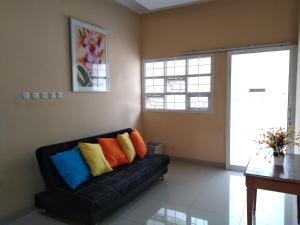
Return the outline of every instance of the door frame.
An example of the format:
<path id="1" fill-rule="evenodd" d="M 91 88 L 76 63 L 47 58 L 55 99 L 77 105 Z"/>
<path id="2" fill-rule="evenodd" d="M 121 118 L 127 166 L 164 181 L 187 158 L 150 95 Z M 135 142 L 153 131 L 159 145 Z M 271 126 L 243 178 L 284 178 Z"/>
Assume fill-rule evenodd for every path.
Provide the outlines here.
<path id="1" fill-rule="evenodd" d="M 244 49 L 229 51 L 227 53 L 227 101 L 226 124 L 226 169 L 240 171 L 244 172 L 247 167 L 241 166 L 230 165 L 230 135 L 231 113 L 231 59 L 233 55 L 240 54 L 256 53 L 273 51 L 290 50 L 290 64 L 289 79 L 289 83 L 288 110 L 288 123 L 295 125 L 295 114 L 296 92 L 297 65 L 297 45 L 285 45 L 287 46 L 257 47 L 252 49 L 246 48 L 248 49 Z M 294 153 L 293 147 L 288 153 Z"/>

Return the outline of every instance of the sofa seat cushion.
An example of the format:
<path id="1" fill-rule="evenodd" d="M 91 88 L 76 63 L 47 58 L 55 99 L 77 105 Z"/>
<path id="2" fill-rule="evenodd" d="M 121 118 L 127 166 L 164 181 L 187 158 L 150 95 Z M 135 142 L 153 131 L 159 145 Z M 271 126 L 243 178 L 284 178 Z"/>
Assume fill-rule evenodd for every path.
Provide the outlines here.
<path id="1" fill-rule="evenodd" d="M 93 178 L 89 181 L 82 185 L 76 190 L 76 194 L 84 198 L 89 200 L 93 204 L 93 208 L 96 210 L 105 208 L 105 205 L 109 205 L 112 201 L 116 200 L 130 192 L 134 190 L 137 186 L 142 184 L 147 178 L 151 177 L 153 173 L 158 172 L 164 168 L 169 162 L 169 156 L 161 154 L 159 155 L 153 154 L 155 155 L 149 155 L 143 159 L 136 158 L 133 163 L 129 165 L 125 165 L 118 167 L 112 172 L 98 176 Z"/>

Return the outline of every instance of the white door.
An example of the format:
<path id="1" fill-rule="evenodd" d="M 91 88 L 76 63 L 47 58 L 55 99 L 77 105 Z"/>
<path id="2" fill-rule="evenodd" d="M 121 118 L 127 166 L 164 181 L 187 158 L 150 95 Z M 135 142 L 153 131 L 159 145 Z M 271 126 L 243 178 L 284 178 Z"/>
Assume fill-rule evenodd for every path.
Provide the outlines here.
<path id="1" fill-rule="evenodd" d="M 233 51 L 228 54 L 229 77 L 228 90 L 228 98 L 229 102 L 228 109 L 228 116 L 227 159 L 227 168 L 236 169 L 244 169 L 249 161 L 249 158 L 259 150 L 259 146 L 253 141 L 258 139 L 262 129 L 267 129 L 273 127 L 287 127 L 287 124 L 293 124 L 294 116 L 294 87 L 295 59 L 296 53 L 295 46 L 260 48 L 257 49 Z"/>

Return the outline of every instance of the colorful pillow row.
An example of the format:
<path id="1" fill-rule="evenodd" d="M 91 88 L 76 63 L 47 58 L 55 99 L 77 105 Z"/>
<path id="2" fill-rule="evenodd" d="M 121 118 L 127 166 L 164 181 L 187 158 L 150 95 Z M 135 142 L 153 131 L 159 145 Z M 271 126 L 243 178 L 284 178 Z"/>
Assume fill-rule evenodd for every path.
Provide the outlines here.
<path id="1" fill-rule="evenodd" d="M 56 168 L 67 184 L 73 189 L 74 189 L 82 183 L 90 178 L 91 175 L 96 176 L 112 171 L 114 166 L 115 167 L 133 162 L 136 155 L 143 159 L 147 152 L 147 148 L 143 139 L 137 130 L 133 130 L 129 137 L 128 133 L 120 134 L 116 138 L 98 138 L 99 144 L 81 143 L 76 147 L 70 150 L 55 154 L 51 158 Z"/>
<path id="2" fill-rule="evenodd" d="M 147 153 L 147 148 L 145 143 L 143 139 L 137 130 L 133 130 L 130 135 L 127 133 L 117 135 L 117 139 L 113 138 L 99 138 L 97 139 L 103 151 L 105 157 L 111 166 L 111 167 L 115 167 L 133 162 L 136 155 L 141 158 L 144 158 Z"/>

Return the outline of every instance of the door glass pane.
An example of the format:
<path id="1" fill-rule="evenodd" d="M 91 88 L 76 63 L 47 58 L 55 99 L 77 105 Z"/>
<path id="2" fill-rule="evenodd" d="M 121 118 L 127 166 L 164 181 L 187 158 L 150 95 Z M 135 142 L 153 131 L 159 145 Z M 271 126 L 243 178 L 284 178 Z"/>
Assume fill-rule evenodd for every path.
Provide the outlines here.
<path id="1" fill-rule="evenodd" d="M 246 166 L 250 156 L 258 151 L 260 147 L 253 141 L 258 139 L 262 129 L 268 129 L 272 127 L 287 127 L 288 90 L 289 76 L 290 54 L 290 50 L 283 50 L 281 51 L 273 51 L 253 53 L 249 53 L 232 55 L 231 62 L 231 82 L 230 139 L 230 165 Z"/>

